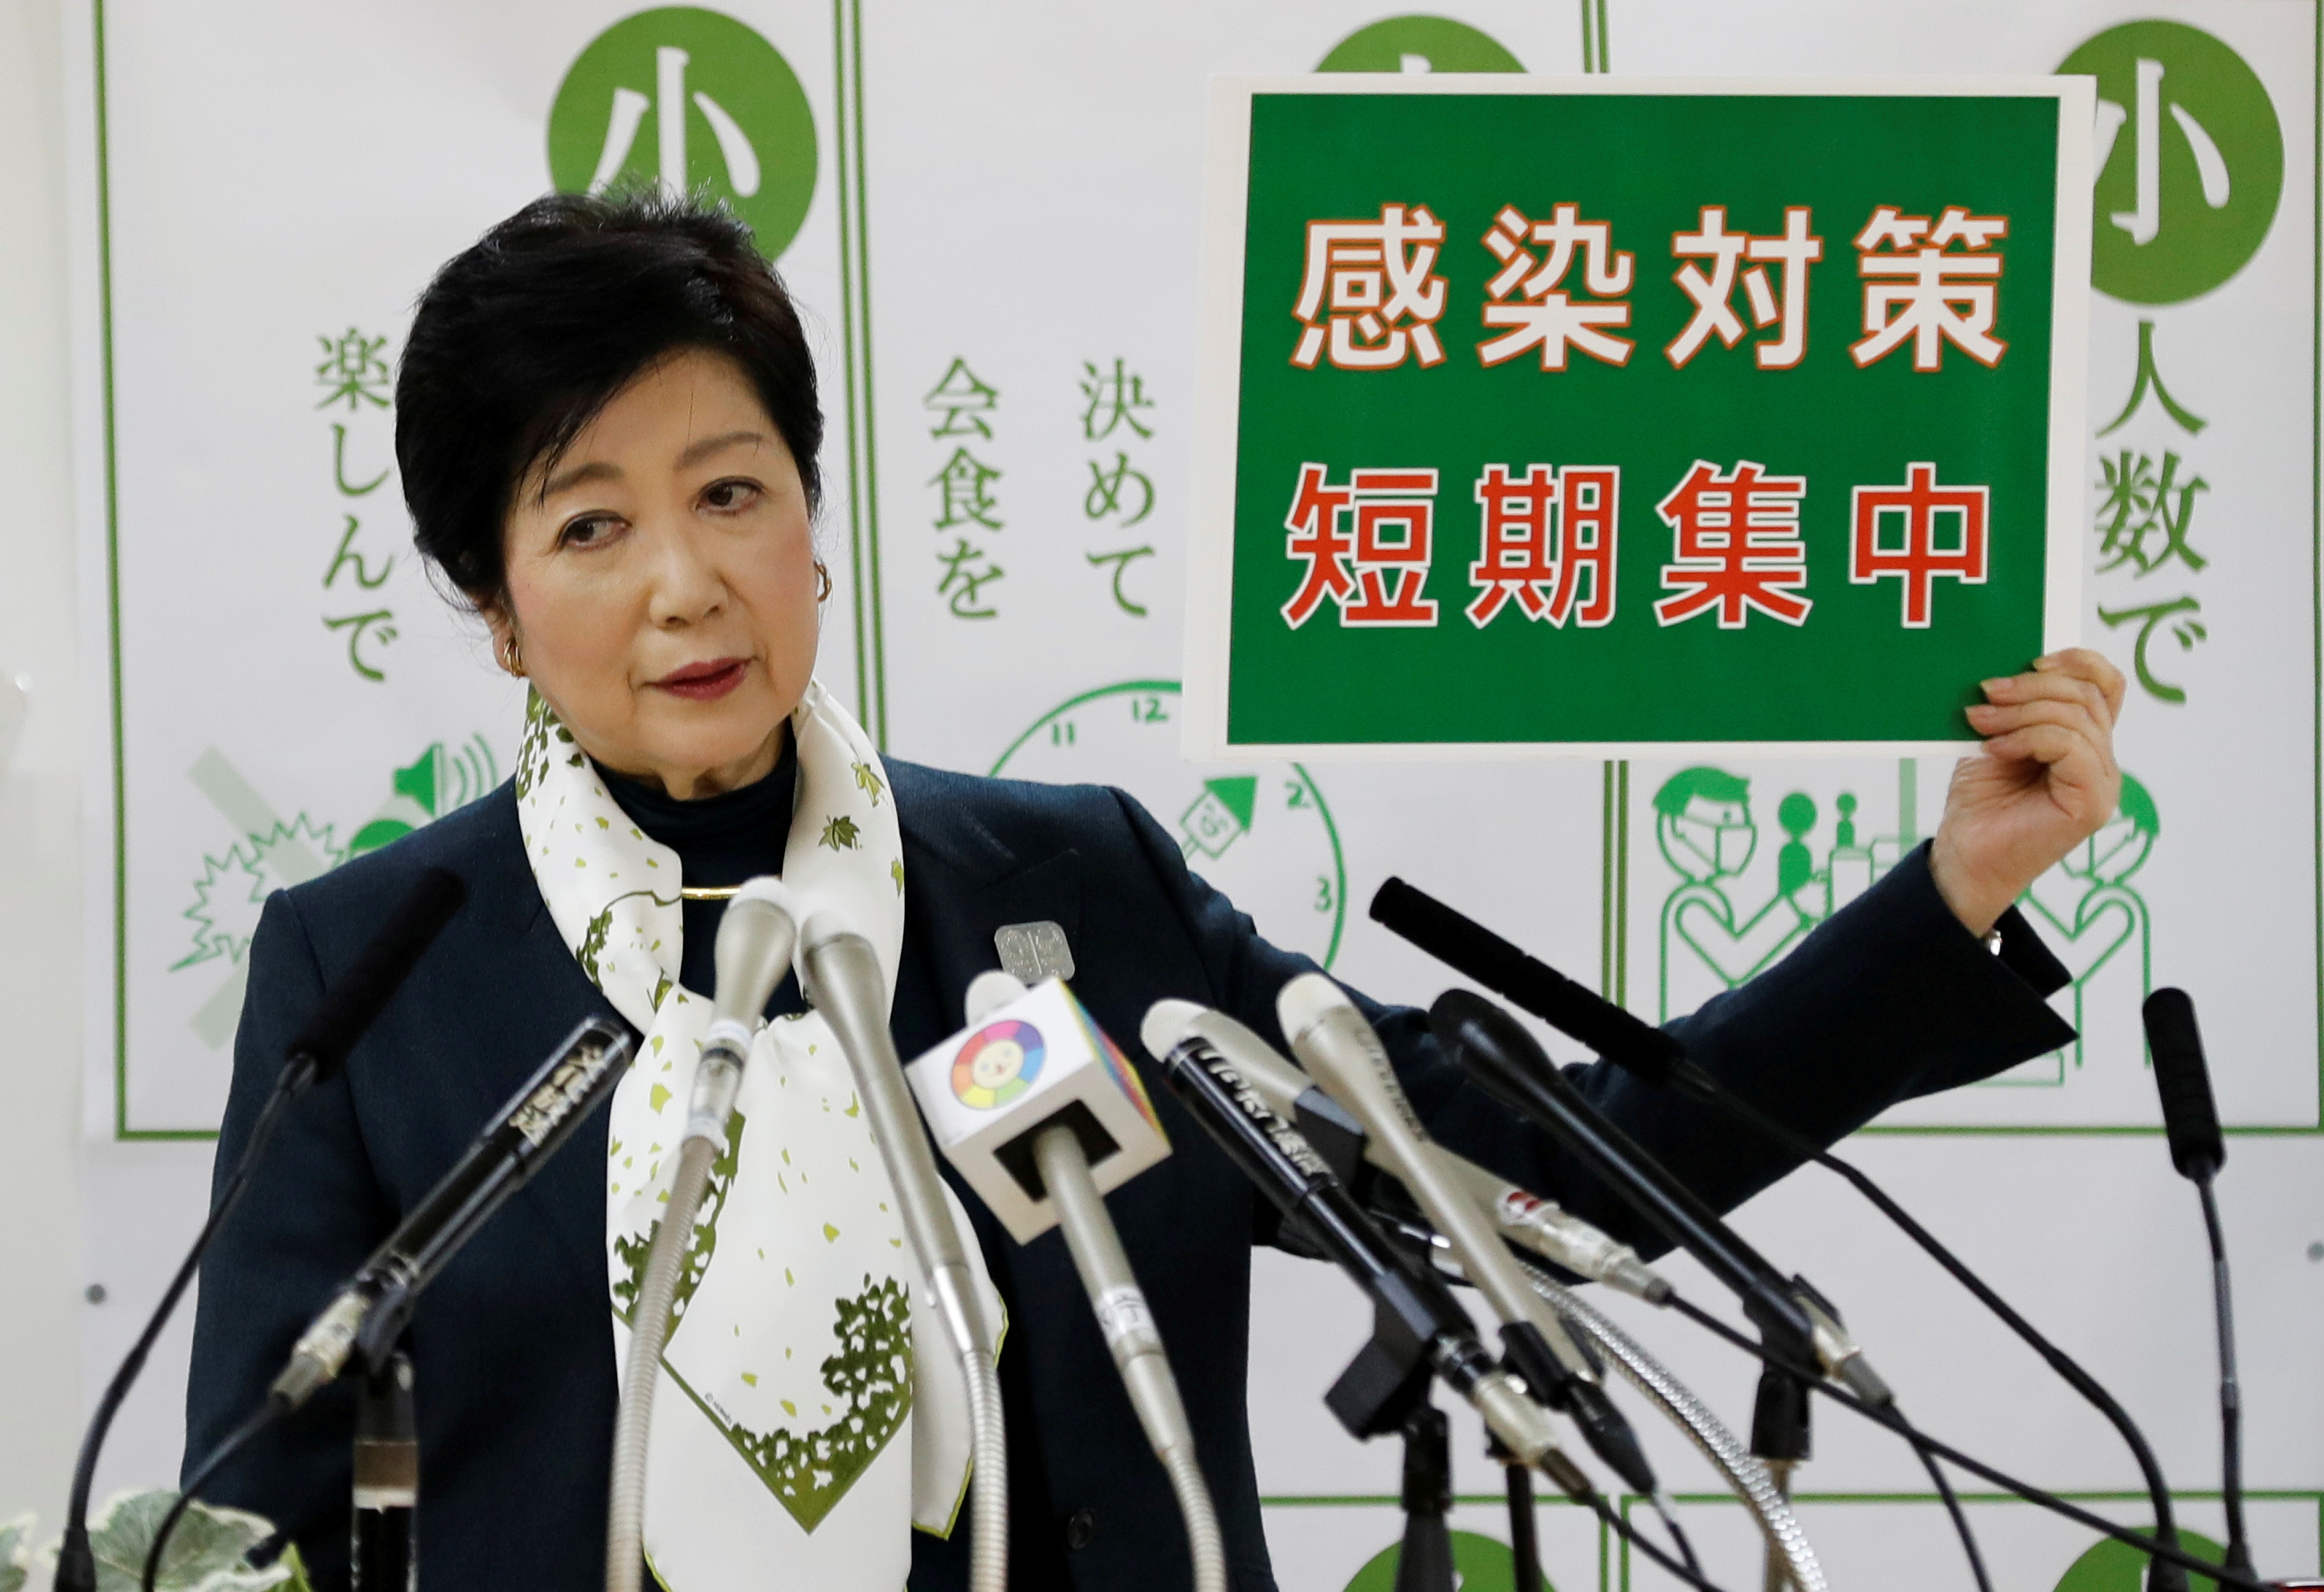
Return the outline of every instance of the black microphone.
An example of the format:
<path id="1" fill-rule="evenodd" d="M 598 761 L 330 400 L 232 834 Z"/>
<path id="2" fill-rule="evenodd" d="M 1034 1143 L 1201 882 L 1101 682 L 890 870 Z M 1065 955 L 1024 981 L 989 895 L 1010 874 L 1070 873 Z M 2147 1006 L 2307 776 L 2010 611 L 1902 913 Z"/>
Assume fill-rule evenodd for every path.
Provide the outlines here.
<path id="1" fill-rule="evenodd" d="M 1370 905 L 1370 915 L 1392 932 L 1551 1024 L 1596 1053 L 1653 1084 L 1706 1077 L 1688 1059 L 1682 1042 L 1566 976 L 1458 912 L 1393 875 L 1381 884 Z"/>
<path id="2" fill-rule="evenodd" d="M 156 1309 L 114 1376 L 93 1415 L 77 1461 L 53 1586 L 60 1592 L 95 1592 L 97 1575 L 86 1529 L 95 1468 L 111 1424 L 220 1226 L 245 1192 L 253 1171 L 289 1105 L 315 1082 L 336 1071 L 465 900 L 467 887 L 456 875 L 437 867 L 422 873 L 352 964 L 330 985 L 315 1012 L 285 1048 L 284 1065 L 235 1167 L 219 1188 L 209 1215 Z"/>
<path id="3" fill-rule="evenodd" d="M 2153 991 L 2144 1003 L 2143 1015 L 2172 1158 L 2177 1171 L 2190 1180 L 2205 1185 L 2222 1167 L 2227 1154 L 2191 999 L 2181 989 L 2167 987 Z"/>
<path id="4" fill-rule="evenodd" d="M 1188 1032 L 1158 1004 L 1142 1027 L 1145 1047 L 1160 1061 L 1167 1086 L 1226 1153 L 1296 1228 L 1353 1280 L 1373 1303 L 1379 1328 L 1400 1338 L 1397 1347 L 1429 1364 L 1439 1377 L 1474 1405 L 1496 1436 L 1525 1464 L 1540 1467 L 1570 1490 L 1588 1482 L 1554 1445 L 1547 1417 L 1490 1358 L 1465 1311 L 1442 1279 L 1396 1247 L 1367 1216 L 1305 1139 L 1277 1115 L 1207 1040 Z"/>
<path id="5" fill-rule="evenodd" d="M 1429 1011 L 1430 1026 L 1441 1047 L 1489 1095 L 1534 1121 L 1677 1245 L 1685 1249 L 1736 1295 L 1772 1350 L 1788 1356 L 1805 1373 L 1821 1374 L 1815 1350 L 1815 1324 L 1780 1273 L 1684 1185 L 1588 1102 L 1510 1015 L 1480 995 L 1456 989 L 1441 995 Z"/>
<path id="6" fill-rule="evenodd" d="M 2142 1012 L 2174 1169 L 2198 1186 L 2211 1256 L 2218 1358 L 2224 1506 L 2229 1532 L 2225 1561 L 2229 1569 L 2249 1574 L 2253 1569 L 2245 1524 L 2240 1435 L 2241 1413 L 2227 1255 L 2212 1181 L 2224 1165 L 2226 1151 L 2192 1002 L 2182 990 L 2167 986 L 2148 995 Z"/>
<path id="7" fill-rule="evenodd" d="M 297 1408 L 339 1374 L 354 1355 L 373 1373 L 383 1365 L 423 1289 L 475 1232 L 563 1146 L 581 1123 L 614 1091 L 634 1045 L 634 1034 L 613 1018 L 595 1014 L 583 1021 L 312 1323 L 270 1389 L 268 1401 L 286 1411 Z"/>

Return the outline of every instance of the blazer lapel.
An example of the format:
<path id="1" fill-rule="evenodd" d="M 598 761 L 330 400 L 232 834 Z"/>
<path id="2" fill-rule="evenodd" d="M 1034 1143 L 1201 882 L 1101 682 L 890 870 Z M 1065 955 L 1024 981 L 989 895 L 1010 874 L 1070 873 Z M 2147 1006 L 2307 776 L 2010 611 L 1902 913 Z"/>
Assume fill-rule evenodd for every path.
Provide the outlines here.
<path id="1" fill-rule="evenodd" d="M 501 1030 L 510 1038 L 486 1049 L 465 1077 L 478 1127 L 493 1118 L 585 1015 L 600 1013 L 622 1021 L 586 976 L 564 942 L 534 881 L 515 820 L 512 795 L 495 795 L 508 803 L 506 833 L 494 836 L 488 863 L 478 868 L 475 898 L 493 904 L 485 930 L 503 948 L 499 957 L 511 969 L 508 988 L 521 992 L 527 1012 Z M 604 1110 L 601 1106 L 555 1158 L 500 1213 L 496 1225 L 536 1220 L 553 1234 L 561 1264 L 571 1264 L 600 1293 L 607 1288 L 604 1169 L 607 1139 Z"/>
<path id="2" fill-rule="evenodd" d="M 908 807 L 902 811 L 907 857 L 907 890 L 913 913 L 925 925 L 918 944 L 929 959 L 940 1002 L 952 1020 L 945 1033 L 958 1026 L 965 988 L 977 974 L 1001 966 L 994 935 L 1006 925 L 1053 921 L 1063 930 L 1069 949 L 1076 943 L 1081 927 L 1081 856 L 1072 847 L 1034 860 L 1022 859 L 978 826 L 964 846 L 957 825 L 923 830 Z"/>

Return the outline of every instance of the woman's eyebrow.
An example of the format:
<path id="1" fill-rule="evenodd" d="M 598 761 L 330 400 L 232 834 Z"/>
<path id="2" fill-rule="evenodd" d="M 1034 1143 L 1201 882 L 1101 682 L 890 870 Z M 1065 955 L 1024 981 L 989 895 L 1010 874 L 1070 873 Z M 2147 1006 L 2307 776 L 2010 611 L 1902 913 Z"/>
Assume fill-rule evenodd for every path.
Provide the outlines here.
<path id="1" fill-rule="evenodd" d="M 715 454 L 740 444 L 747 443 L 754 447 L 762 446 L 768 440 L 764 432 L 753 429 L 742 429 L 697 440 L 682 451 L 676 460 L 676 467 L 685 468 L 699 463 Z"/>
<path id="2" fill-rule="evenodd" d="M 539 500 L 544 503 L 550 497 L 592 481 L 619 479 L 623 474 L 618 466 L 607 461 L 596 460 L 580 464 L 555 475 L 543 483 Z"/>

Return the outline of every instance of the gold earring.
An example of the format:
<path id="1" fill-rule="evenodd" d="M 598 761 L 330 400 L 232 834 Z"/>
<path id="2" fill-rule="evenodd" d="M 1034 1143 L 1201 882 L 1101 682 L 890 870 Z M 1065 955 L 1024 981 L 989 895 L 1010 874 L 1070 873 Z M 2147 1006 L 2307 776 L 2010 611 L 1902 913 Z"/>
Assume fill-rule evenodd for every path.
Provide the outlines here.
<path id="1" fill-rule="evenodd" d="M 527 678 L 521 662 L 521 643 L 512 633 L 504 638 L 501 650 L 501 661 L 506 672 L 516 678 Z"/>
<path id="2" fill-rule="evenodd" d="M 825 601 L 830 597 L 833 588 L 833 580 L 827 567 L 822 560 L 816 560 L 814 566 L 818 577 L 818 603 Z"/>

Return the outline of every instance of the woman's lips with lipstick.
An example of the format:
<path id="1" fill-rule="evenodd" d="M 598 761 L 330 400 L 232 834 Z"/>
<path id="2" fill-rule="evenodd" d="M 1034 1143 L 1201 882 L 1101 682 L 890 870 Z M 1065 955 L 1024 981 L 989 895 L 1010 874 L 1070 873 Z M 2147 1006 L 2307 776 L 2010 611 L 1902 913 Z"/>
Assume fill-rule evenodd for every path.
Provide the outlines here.
<path id="1" fill-rule="evenodd" d="M 691 700 L 706 701 L 721 699 L 742 683 L 750 663 L 747 658 L 728 658 L 685 666 L 653 682 L 659 688 Z"/>

